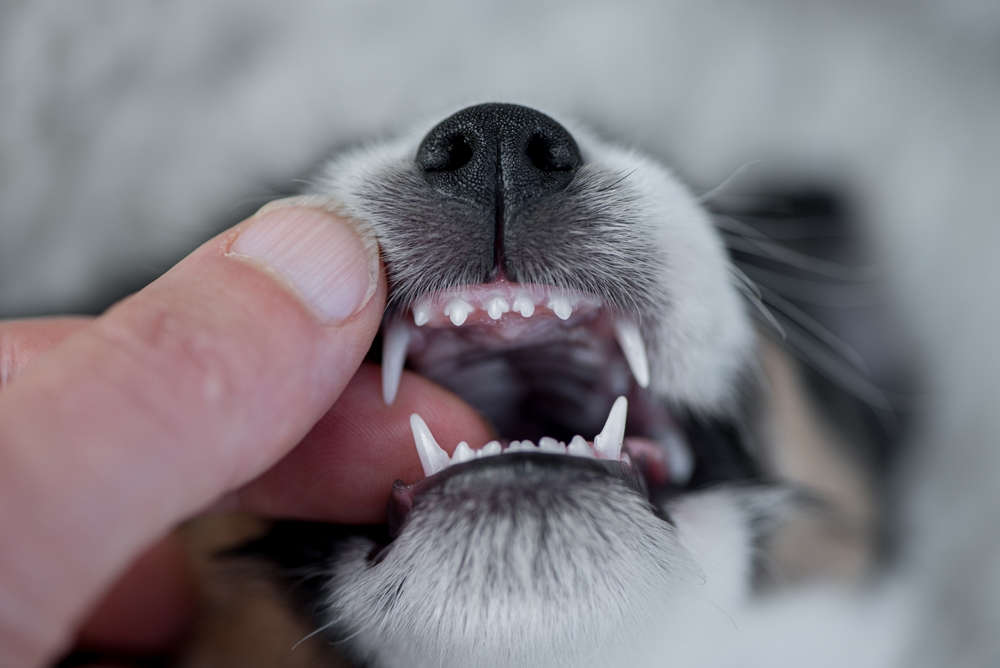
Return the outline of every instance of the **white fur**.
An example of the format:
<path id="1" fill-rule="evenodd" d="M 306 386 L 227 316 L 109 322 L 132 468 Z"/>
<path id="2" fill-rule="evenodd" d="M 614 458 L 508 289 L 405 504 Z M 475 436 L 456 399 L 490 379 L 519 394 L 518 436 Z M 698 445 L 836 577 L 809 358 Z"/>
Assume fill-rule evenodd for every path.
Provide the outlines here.
<path id="1" fill-rule="evenodd" d="M 646 336 L 658 345 L 651 351 L 653 391 L 678 403 L 707 410 L 729 406 L 739 398 L 734 395 L 737 376 L 751 355 L 754 338 L 746 310 L 731 279 L 730 264 L 719 237 L 706 213 L 690 192 L 663 166 L 636 152 L 593 141 L 585 136 L 578 137 L 587 158 L 612 171 L 628 174 L 628 185 L 638 192 L 650 241 L 662 247 L 665 257 L 659 276 L 670 307 L 660 320 L 652 319 L 642 324 L 657 328 Z"/>
<path id="2" fill-rule="evenodd" d="M 537 538 L 539 518 L 529 513 L 514 514 L 490 530 L 496 541 L 477 541 L 467 553 L 465 538 L 493 518 L 441 516 L 434 510 L 422 516 L 399 538 L 385 561 L 370 567 L 365 559 L 371 546 L 361 539 L 331 569 L 331 621 L 347 622 L 345 636 L 378 666 L 453 667 L 528 666 L 578 668 L 605 666 L 660 666 L 664 656 L 700 651 L 698 644 L 718 632 L 726 632 L 745 609 L 751 536 L 736 498 L 722 492 L 691 495 L 674 507 L 676 529 L 642 511 L 638 498 L 615 493 L 592 501 L 604 504 L 605 529 L 621 540 L 618 550 L 592 550 L 601 543 L 588 523 L 557 524 L 550 539 L 561 546 L 555 553 L 539 558 Z M 393 592 L 400 593 L 391 616 L 380 615 L 380 600 Z"/>

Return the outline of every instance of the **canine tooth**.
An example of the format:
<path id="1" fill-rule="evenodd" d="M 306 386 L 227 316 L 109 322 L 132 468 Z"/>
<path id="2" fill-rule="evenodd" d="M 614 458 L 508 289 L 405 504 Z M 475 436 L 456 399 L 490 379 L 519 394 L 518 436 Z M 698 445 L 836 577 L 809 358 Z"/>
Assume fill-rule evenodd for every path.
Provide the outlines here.
<path id="1" fill-rule="evenodd" d="M 571 440 L 567 447 L 567 453 L 576 456 L 589 457 L 593 458 L 594 454 L 591 448 L 583 437 L 579 435 L 575 435 Z"/>
<path id="2" fill-rule="evenodd" d="M 475 458 L 475 454 L 466 441 L 461 441 L 457 446 L 451 457 L 450 464 L 455 464 L 469 461 Z"/>
<path id="3" fill-rule="evenodd" d="M 391 405 L 396 397 L 405 360 L 408 345 L 410 338 L 410 328 L 401 320 L 393 320 L 387 327 L 383 338 L 381 375 L 383 400 L 386 405 Z"/>
<path id="4" fill-rule="evenodd" d="M 615 460 L 619 459 L 624 436 L 628 402 L 624 396 L 619 396 L 612 405 L 606 422 L 601 432 L 594 437 L 594 449 L 605 458 Z"/>
<path id="5" fill-rule="evenodd" d="M 535 308 L 534 302 L 528 297 L 522 295 L 517 297 L 516 297 L 513 303 L 513 310 L 517 311 L 522 317 L 527 318 L 531 317 L 533 315 Z"/>
<path id="6" fill-rule="evenodd" d="M 645 346 L 637 325 L 632 321 L 621 318 L 616 321 L 614 326 L 617 340 L 630 369 L 640 387 L 645 388 L 649 385 L 650 373 Z"/>
<path id="7" fill-rule="evenodd" d="M 426 424 L 418 414 L 414 413 L 410 417 L 410 422 L 415 444 L 426 477 L 428 477 L 446 468 L 449 464 L 449 456 L 438 444 Z"/>
<path id="8" fill-rule="evenodd" d="M 494 440 L 487 443 L 476 452 L 478 457 L 494 456 L 501 453 L 502 447 L 499 441 Z"/>
<path id="9" fill-rule="evenodd" d="M 542 452 L 565 453 L 566 449 L 566 445 L 550 437 L 541 437 L 538 443 L 538 447 Z"/>
<path id="10" fill-rule="evenodd" d="M 510 305 L 503 297 L 494 297 L 487 301 L 486 308 L 487 312 L 490 318 L 494 320 L 499 320 L 502 316 L 504 314 L 510 311 Z"/>
<path id="11" fill-rule="evenodd" d="M 468 316 L 474 309 L 470 304 L 461 299 L 453 299 L 447 303 L 444 309 L 444 315 L 449 317 L 454 326 L 460 326 L 465 322 Z"/>
<path id="12" fill-rule="evenodd" d="M 547 305 L 555 314 L 560 320 L 567 320 L 572 314 L 572 307 L 567 299 L 559 296 L 551 297 Z"/>

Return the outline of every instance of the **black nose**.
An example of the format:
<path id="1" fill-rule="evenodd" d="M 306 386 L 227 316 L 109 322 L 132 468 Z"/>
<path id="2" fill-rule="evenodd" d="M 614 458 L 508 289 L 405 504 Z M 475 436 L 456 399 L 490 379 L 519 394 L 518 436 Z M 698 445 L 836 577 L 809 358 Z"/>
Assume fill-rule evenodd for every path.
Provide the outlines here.
<path id="1" fill-rule="evenodd" d="M 428 182 L 437 189 L 451 196 L 474 202 L 494 210 L 501 218 L 506 210 L 515 209 L 526 201 L 562 190 L 571 180 L 582 162 L 578 147 L 569 132 L 553 119 L 535 110 L 518 105 L 490 103 L 467 108 L 456 113 L 435 126 L 422 141 L 416 156 L 416 161 Z"/>

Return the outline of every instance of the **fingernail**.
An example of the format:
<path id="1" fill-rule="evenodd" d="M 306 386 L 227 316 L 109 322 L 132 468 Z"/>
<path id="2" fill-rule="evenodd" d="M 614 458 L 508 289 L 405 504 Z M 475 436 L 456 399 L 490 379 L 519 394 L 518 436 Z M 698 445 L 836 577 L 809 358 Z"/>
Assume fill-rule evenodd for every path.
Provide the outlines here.
<path id="1" fill-rule="evenodd" d="M 338 324 L 361 310 L 370 300 L 376 289 L 378 278 L 378 252 L 374 237 L 367 228 L 334 213 L 330 201 L 319 197 L 303 196 L 270 202 L 254 215 L 230 246 L 227 254 L 260 264 L 281 278 L 325 324 Z"/>

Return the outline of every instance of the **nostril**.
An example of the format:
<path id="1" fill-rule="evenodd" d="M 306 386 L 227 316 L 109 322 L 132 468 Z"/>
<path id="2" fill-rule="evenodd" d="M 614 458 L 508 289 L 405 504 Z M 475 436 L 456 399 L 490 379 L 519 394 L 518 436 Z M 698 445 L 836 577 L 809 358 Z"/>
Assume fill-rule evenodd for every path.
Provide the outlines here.
<path id="1" fill-rule="evenodd" d="M 563 171 L 569 171 L 575 169 L 579 164 L 578 154 L 573 146 L 564 141 L 560 141 L 537 131 L 530 136 L 525 152 L 531 164 L 536 168 L 544 172 Z"/>
<path id="2" fill-rule="evenodd" d="M 435 142 L 423 144 L 418 157 L 418 163 L 423 170 L 429 172 L 444 172 L 457 170 L 468 164 L 473 156 L 474 150 L 470 139 L 463 134 L 457 133 L 438 138 Z"/>
<path id="3" fill-rule="evenodd" d="M 569 185 L 583 161 L 573 136 L 555 120 L 535 110 L 515 105 L 489 103 L 460 110 L 431 128 L 417 149 L 415 165 L 422 177 L 435 191 L 451 200 L 471 202 L 485 209 L 493 209 L 495 220 L 501 220 L 510 211 L 515 211 L 527 201 L 556 193 Z"/>

